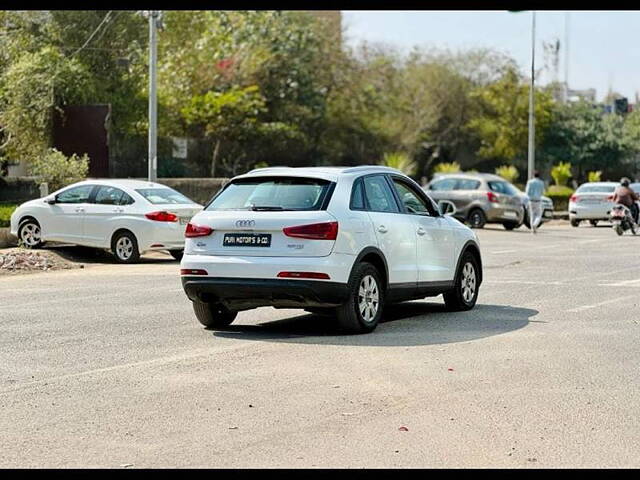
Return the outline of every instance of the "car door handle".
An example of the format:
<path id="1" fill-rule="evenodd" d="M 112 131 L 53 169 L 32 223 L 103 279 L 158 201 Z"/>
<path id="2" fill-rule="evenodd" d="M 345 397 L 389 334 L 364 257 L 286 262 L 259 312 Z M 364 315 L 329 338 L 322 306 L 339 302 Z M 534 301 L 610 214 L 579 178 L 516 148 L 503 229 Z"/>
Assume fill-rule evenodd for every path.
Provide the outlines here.
<path id="1" fill-rule="evenodd" d="M 124 212 L 124 209 L 120 208 L 115 208 L 113 211 L 116 213 L 120 213 Z"/>
<path id="2" fill-rule="evenodd" d="M 81 213 L 85 211 L 84 208 L 76 208 L 75 210 L 77 213 Z"/>
<path id="3" fill-rule="evenodd" d="M 378 228 L 378 231 L 382 233 L 386 233 L 388 231 L 386 227 L 384 225 L 380 225 Z"/>
<path id="4" fill-rule="evenodd" d="M 426 234 L 426 230 L 424 228 L 420 227 L 418 227 L 417 232 L 417 234 L 422 236 L 422 235 Z"/>

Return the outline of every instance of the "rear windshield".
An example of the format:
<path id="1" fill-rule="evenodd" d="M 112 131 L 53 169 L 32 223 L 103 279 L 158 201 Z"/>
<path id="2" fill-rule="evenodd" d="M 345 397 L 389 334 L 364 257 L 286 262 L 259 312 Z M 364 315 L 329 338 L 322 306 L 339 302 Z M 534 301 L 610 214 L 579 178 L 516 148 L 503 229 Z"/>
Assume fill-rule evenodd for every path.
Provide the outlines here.
<path id="1" fill-rule="evenodd" d="M 575 192 L 586 193 L 596 192 L 609 193 L 613 193 L 616 187 L 615 185 L 610 186 L 604 185 L 581 185 Z"/>
<path id="2" fill-rule="evenodd" d="M 241 179 L 231 183 L 207 206 L 206 210 L 319 210 L 323 207 L 331 182 L 320 179 L 283 177 L 265 177 L 261 178 Z"/>
<path id="3" fill-rule="evenodd" d="M 170 188 L 150 188 L 146 189 L 136 189 L 136 191 L 152 204 L 193 204 L 194 202 L 180 193 Z"/>
<path id="4" fill-rule="evenodd" d="M 512 185 L 507 182 L 499 181 L 489 181 L 488 184 L 490 189 L 495 192 L 510 195 L 517 195 L 518 191 Z"/>

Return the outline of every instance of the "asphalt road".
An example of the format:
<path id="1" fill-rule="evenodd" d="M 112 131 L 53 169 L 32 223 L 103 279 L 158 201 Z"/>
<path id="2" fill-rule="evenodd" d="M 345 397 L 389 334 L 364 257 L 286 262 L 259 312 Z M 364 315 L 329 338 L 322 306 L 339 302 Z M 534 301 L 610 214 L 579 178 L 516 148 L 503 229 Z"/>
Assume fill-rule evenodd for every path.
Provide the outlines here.
<path id="1" fill-rule="evenodd" d="M 640 288 L 640 236 L 617 237 L 611 229 L 546 224 L 535 237 L 526 230 L 509 232 L 493 226 L 479 231 L 486 272 L 477 307 L 469 313 L 447 313 L 440 297 L 394 306 L 374 334 L 341 336 L 321 317 L 294 310 L 261 309 L 242 313 L 227 331 L 208 331 L 198 324 L 180 285 L 177 262 L 157 254 L 138 266 L 92 263 L 86 269 L 0 277 L 0 467 L 640 467 L 640 329 L 638 311 Z"/>

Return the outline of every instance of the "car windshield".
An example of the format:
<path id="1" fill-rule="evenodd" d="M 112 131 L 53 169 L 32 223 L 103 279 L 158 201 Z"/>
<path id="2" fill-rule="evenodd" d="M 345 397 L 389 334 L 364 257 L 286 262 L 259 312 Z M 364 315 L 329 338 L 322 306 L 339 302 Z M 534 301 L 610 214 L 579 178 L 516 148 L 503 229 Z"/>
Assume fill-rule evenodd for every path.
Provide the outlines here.
<path id="1" fill-rule="evenodd" d="M 264 177 L 262 178 L 240 179 L 231 183 L 207 206 L 205 210 L 320 210 L 323 204 L 331 183 L 327 180 L 307 178 L 289 177 Z"/>
<path id="2" fill-rule="evenodd" d="M 589 193 L 596 192 L 609 193 L 613 193 L 616 187 L 615 185 L 592 185 L 584 184 L 579 187 L 576 191 L 576 193 Z"/>
<path id="3" fill-rule="evenodd" d="M 489 181 L 488 184 L 490 189 L 495 192 L 504 194 L 509 195 L 518 195 L 518 190 L 507 182 L 503 181 Z"/>
<path id="4" fill-rule="evenodd" d="M 149 188 L 145 189 L 136 189 L 136 192 L 143 196 L 148 201 L 153 204 L 193 204 L 194 202 L 180 193 L 170 188 Z"/>

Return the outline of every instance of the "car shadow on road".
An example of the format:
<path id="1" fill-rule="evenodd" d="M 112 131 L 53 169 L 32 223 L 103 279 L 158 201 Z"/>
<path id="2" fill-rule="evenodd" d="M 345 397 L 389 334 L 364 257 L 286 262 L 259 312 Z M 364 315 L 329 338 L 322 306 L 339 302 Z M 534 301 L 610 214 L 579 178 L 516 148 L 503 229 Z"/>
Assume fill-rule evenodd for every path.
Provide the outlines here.
<path id="1" fill-rule="evenodd" d="M 103 249 L 63 244 L 50 245 L 48 244 L 42 248 L 55 253 L 65 260 L 72 262 L 89 264 L 93 263 L 104 264 L 118 264 L 113 255 L 109 252 Z M 148 264 L 177 262 L 171 255 L 158 252 L 154 252 L 149 255 L 144 255 L 140 257 L 139 263 L 146 263 Z"/>
<path id="2" fill-rule="evenodd" d="M 340 331 L 332 317 L 309 314 L 303 314 L 284 319 L 253 325 L 234 324 L 213 332 L 214 337 L 262 341 L 342 345 L 381 346 L 411 346 L 453 343 L 475 340 L 502 334 L 523 328 L 529 323 L 529 319 L 540 312 L 533 309 L 500 305 L 478 304 L 473 310 L 465 312 L 448 312 L 443 304 L 428 302 L 407 302 L 388 307 L 383 320 L 372 334 L 350 335 Z"/>

